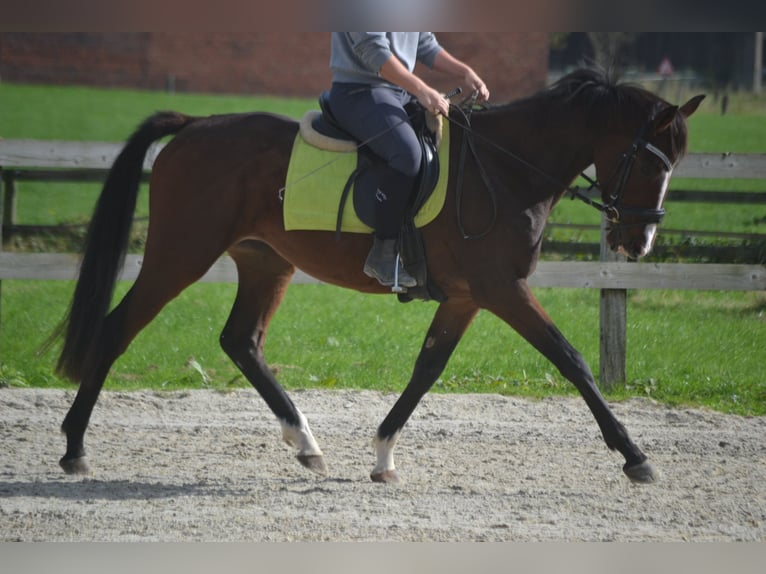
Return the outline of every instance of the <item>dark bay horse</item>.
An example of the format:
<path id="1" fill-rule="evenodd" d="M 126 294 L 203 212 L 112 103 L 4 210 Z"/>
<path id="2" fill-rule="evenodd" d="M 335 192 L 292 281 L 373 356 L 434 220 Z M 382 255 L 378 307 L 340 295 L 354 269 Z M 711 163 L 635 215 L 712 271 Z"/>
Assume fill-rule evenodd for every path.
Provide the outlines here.
<path id="1" fill-rule="evenodd" d="M 90 416 L 110 367 L 138 333 L 172 298 L 201 277 L 225 251 L 237 265 L 239 283 L 235 302 L 220 337 L 221 346 L 263 398 L 281 423 L 284 440 L 295 446 L 301 464 L 321 474 L 326 472 L 322 454 L 305 418 L 268 368 L 263 351 L 267 329 L 297 267 L 324 282 L 368 293 L 390 292 L 361 271 L 372 241 L 371 235 L 343 233 L 337 241 L 333 232 L 284 231 L 281 193 L 298 122 L 271 114 L 254 113 L 198 118 L 162 111 L 145 120 L 127 142 L 107 177 L 88 231 L 79 276 L 70 310 L 60 330 L 65 336 L 57 371 L 79 383 L 78 393 L 62 424 L 68 447 L 60 463 L 67 474 L 88 472 L 83 440 Z M 609 245 L 636 258 L 649 252 L 672 170 L 687 148 L 686 120 L 704 96 L 677 107 L 638 87 L 612 83 L 600 73 L 580 69 L 533 97 L 495 108 L 473 111 L 470 128 L 457 126 L 466 117 L 454 108 L 448 198 L 442 213 L 422 230 L 430 276 L 447 297 L 438 307 L 405 390 L 378 428 L 375 439 L 377 462 L 371 476 L 374 481 L 397 481 L 392 449 L 419 401 L 440 375 L 464 332 L 480 309 L 487 309 L 506 322 L 547 358 L 576 386 L 596 419 L 607 446 L 625 456 L 624 472 L 635 482 L 653 482 L 653 468 L 606 404 L 585 361 L 563 336 L 531 293 L 526 280 L 535 269 L 548 214 L 582 170 L 594 163 L 605 212 L 610 219 Z M 150 183 L 150 220 L 142 269 L 126 296 L 110 311 L 111 298 L 126 248 L 144 157 L 152 142 L 169 135 L 175 136 L 155 160 Z M 456 177 L 462 140 L 472 139 L 476 156 L 469 154 L 460 177 Z M 485 230 L 470 240 L 460 230 Z M 494 202 L 484 185 L 488 180 L 495 191 Z"/>

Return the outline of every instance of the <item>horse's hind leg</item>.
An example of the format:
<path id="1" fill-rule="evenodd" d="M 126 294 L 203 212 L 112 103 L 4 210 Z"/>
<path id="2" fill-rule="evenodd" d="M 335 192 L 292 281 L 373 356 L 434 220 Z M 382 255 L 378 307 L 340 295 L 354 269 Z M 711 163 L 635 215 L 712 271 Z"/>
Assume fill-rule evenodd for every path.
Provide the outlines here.
<path id="1" fill-rule="evenodd" d="M 107 375 L 113 363 L 122 353 L 142 327 L 148 323 L 170 297 L 153 308 L 141 304 L 135 305 L 136 301 L 147 302 L 146 298 L 137 297 L 135 285 L 120 303 L 106 318 L 99 348 L 99 357 L 92 359 L 96 362 L 83 376 L 76 397 L 63 422 L 61 429 L 67 439 L 67 449 L 59 464 L 67 474 L 86 474 L 89 469 L 84 447 L 84 437 L 92 411 L 95 405 Z"/>
<path id="2" fill-rule="evenodd" d="M 265 244 L 254 241 L 246 241 L 228 251 L 236 263 L 239 276 L 238 292 L 230 315 L 220 337 L 220 345 L 263 398 L 281 423 L 284 440 L 289 444 L 298 448 L 297 459 L 306 467 L 319 474 L 326 474 L 326 469 L 322 453 L 311 432 L 306 419 L 277 381 L 267 364 L 264 355 L 264 343 L 269 322 L 279 305 L 289 284 L 295 268 Z"/>
<path id="3" fill-rule="evenodd" d="M 402 429 L 421 399 L 441 374 L 448 360 L 468 326 L 476 314 L 478 309 L 472 302 L 465 300 L 451 299 L 440 305 L 430 326 L 415 365 L 411 379 L 401 396 L 378 428 L 374 442 L 378 461 L 371 474 L 371 479 L 376 482 L 397 482 L 399 478 L 394 463 L 393 450 Z"/>
<path id="4" fill-rule="evenodd" d="M 183 259 L 177 256 L 177 251 L 171 250 L 157 258 L 147 250 L 141 271 L 134 284 L 117 306 L 107 315 L 97 350 L 89 359 L 89 365 L 84 369 L 76 397 L 65 418 L 61 427 L 67 438 L 67 449 L 59 464 L 67 474 L 85 474 L 89 469 L 84 447 L 84 437 L 92 411 L 96 403 L 106 377 L 114 361 L 123 353 L 134 338 L 160 311 L 164 306 L 184 289 L 204 274 L 217 257 L 214 253 L 200 254 L 192 262 L 179 263 Z"/>

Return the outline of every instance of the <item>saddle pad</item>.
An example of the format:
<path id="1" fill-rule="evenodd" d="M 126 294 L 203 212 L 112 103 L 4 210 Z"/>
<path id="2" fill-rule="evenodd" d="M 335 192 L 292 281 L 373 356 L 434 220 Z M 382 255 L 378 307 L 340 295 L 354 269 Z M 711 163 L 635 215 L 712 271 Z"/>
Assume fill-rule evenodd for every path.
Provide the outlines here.
<path id="1" fill-rule="evenodd" d="M 340 200 L 344 186 L 357 164 L 357 154 L 321 150 L 305 142 L 299 133 L 295 139 L 289 164 L 284 192 L 283 215 L 285 230 L 308 230 L 335 231 Z M 445 122 L 439 154 L 440 176 L 434 191 L 415 218 L 416 227 L 422 227 L 434 220 L 441 210 L 445 202 L 449 169 L 449 129 Z M 344 207 L 341 231 L 370 234 L 373 230 L 359 219 L 354 211 L 353 202 L 350 196 Z"/>

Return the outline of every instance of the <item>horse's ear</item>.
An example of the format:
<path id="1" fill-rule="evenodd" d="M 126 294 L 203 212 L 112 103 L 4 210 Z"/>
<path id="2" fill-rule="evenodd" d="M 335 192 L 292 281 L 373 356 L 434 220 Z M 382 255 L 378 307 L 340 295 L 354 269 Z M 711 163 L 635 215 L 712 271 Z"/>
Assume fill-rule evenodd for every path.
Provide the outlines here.
<path id="1" fill-rule="evenodd" d="M 681 106 L 679 110 L 684 117 L 687 118 L 697 109 L 699 105 L 706 96 L 703 93 L 692 98 L 682 106 Z"/>
<path id="2" fill-rule="evenodd" d="M 657 134 L 661 133 L 669 127 L 679 110 L 678 106 L 672 105 L 665 108 L 656 115 L 653 121 L 654 127 L 654 133 Z"/>
<path id="3" fill-rule="evenodd" d="M 669 127 L 678 112 L 686 119 L 695 112 L 702 101 L 706 97 L 703 93 L 692 98 L 680 107 L 672 105 L 667 107 L 657 114 L 654 120 L 654 128 L 655 134 L 659 134 Z"/>

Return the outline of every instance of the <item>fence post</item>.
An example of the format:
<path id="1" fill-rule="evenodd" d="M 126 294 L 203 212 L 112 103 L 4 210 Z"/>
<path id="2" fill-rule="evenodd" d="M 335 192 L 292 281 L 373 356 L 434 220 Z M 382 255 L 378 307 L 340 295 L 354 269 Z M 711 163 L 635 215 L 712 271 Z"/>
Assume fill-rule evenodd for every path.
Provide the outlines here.
<path id="1" fill-rule="evenodd" d="M 627 308 L 627 291 L 623 289 L 601 289 L 600 294 L 600 345 L 599 384 L 602 389 L 608 389 L 618 384 L 624 384 L 626 380 L 626 364 L 627 342 L 626 330 Z M 624 262 L 626 257 L 609 250 L 606 239 L 607 218 L 602 215 L 601 232 L 600 261 L 605 262 L 611 261 Z"/>
<path id="2" fill-rule="evenodd" d="M 4 182 L 5 175 L 1 165 L 0 168 L 0 251 L 2 253 L 5 230 L 3 225 L 5 216 L 4 207 L 5 203 Z M 2 280 L 0 280 L 0 324 L 1 326 L 2 312 Z"/>
<path id="3" fill-rule="evenodd" d="M 2 210 L 2 219 L 3 233 L 10 233 L 11 226 L 15 224 L 16 216 L 16 210 L 17 196 L 14 175 L 12 171 L 2 171 L 0 168 L 0 178 L 5 189 L 5 194 L 0 193 L 0 199 L 2 199 L 2 206 L 0 210 Z"/>

